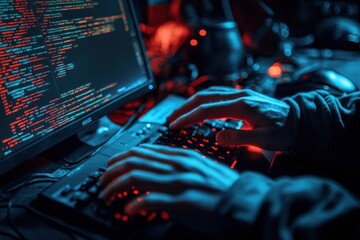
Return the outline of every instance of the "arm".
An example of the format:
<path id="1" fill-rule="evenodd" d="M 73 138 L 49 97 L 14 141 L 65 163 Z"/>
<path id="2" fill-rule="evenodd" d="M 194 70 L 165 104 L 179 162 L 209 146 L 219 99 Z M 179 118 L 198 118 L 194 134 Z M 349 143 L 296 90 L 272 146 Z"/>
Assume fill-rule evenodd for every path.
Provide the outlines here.
<path id="1" fill-rule="evenodd" d="M 351 170 L 352 169 L 360 169 L 360 152 L 358 149 L 360 146 L 360 92 L 355 93 L 341 98 L 337 98 L 324 91 L 318 91 L 309 93 L 299 94 L 291 98 L 284 99 L 291 107 L 294 120 L 295 118 L 294 131 L 294 140 L 291 150 L 288 152 L 302 161 L 304 161 L 319 165 L 328 166 L 332 168 Z"/>
<path id="2" fill-rule="evenodd" d="M 182 107 L 174 112 L 169 118 L 170 128 L 179 128 L 186 127 L 204 120 L 224 117 L 243 120 L 251 128 L 239 130 L 226 130 L 218 133 L 217 140 L 222 146 L 230 146 L 253 145 L 268 150 L 288 152 L 302 163 L 308 166 L 326 167 L 330 169 L 340 169 L 351 172 L 360 170 L 360 152 L 358 148 L 360 144 L 360 91 L 338 99 L 325 91 L 317 91 L 298 94 L 293 97 L 280 100 L 268 97 L 250 90 L 230 90 L 211 88 L 195 95 Z"/>
<path id="3" fill-rule="evenodd" d="M 221 230 L 218 236 L 241 236 L 245 239 L 353 239 L 359 239 L 360 235 L 360 202 L 345 190 L 334 182 L 318 178 L 304 177 L 296 179 L 288 179 L 284 178 L 277 181 L 270 182 L 264 178 L 256 174 L 248 174 L 242 176 L 229 190 L 225 195 L 219 205 L 219 214 L 224 216 Z M 259 185 L 263 187 L 265 181 L 267 182 L 266 191 L 258 191 Z"/>
<path id="4" fill-rule="evenodd" d="M 168 211 L 174 223 L 200 233 L 210 238 L 229 239 L 234 237 L 244 239 L 326 239 L 340 237 L 347 239 L 359 239 L 360 221 L 360 202 L 345 190 L 334 182 L 323 179 L 306 177 L 295 179 L 285 178 L 274 181 L 260 174 L 247 172 L 240 174 L 226 166 L 208 159 L 204 159 L 201 155 L 193 151 L 162 146 L 146 145 L 115 157 L 109 161 L 109 168 L 100 180 L 104 187 L 103 197 L 107 199 L 118 192 L 122 192 L 134 186 L 141 191 L 150 191 L 150 194 L 143 194 L 132 200 L 124 209 L 130 216 L 143 210 L 152 211 Z"/>

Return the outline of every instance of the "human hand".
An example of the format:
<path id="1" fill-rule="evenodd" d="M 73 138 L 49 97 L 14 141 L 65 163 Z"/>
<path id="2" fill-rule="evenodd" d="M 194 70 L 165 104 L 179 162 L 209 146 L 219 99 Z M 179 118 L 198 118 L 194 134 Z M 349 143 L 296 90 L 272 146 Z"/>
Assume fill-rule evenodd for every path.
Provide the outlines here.
<path id="1" fill-rule="evenodd" d="M 245 145 L 251 145 L 259 147 L 263 149 L 276 151 L 289 150 L 291 146 L 293 135 L 294 122 L 290 112 L 290 107 L 286 102 L 269 97 L 251 90 L 239 90 L 221 87 L 214 87 L 201 91 L 193 96 L 180 108 L 174 111 L 168 118 L 169 126 L 172 129 L 188 127 L 196 123 L 199 123 L 207 119 L 211 119 L 228 118 L 238 120 L 242 120 L 249 126 L 251 130 L 228 130 L 222 131 L 217 134 L 216 139 L 221 146 L 231 147 Z"/>
<path id="2" fill-rule="evenodd" d="M 103 194 L 103 198 L 107 199 L 118 192 L 130 189 L 134 186 L 141 191 L 150 191 L 149 195 L 144 194 L 133 200 L 125 207 L 125 211 L 131 216 L 143 210 L 152 211 L 167 211 L 171 216 L 173 221 L 185 226 L 195 228 L 203 232 L 209 232 L 218 221 L 216 219 L 216 208 L 223 195 L 233 184 L 240 176 L 237 172 L 222 164 L 216 163 L 212 160 L 203 158 L 200 154 L 194 151 L 165 146 L 153 145 L 143 145 L 113 158 L 108 163 L 108 169 L 99 181 L 104 187 Z"/>

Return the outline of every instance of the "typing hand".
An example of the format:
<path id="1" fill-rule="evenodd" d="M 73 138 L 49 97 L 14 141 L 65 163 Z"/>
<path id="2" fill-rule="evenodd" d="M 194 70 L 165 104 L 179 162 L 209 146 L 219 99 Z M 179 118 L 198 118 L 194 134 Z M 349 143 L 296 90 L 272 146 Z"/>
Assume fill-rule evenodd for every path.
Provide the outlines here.
<path id="1" fill-rule="evenodd" d="M 174 111 L 168 119 L 171 129 L 184 128 L 208 119 L 228 118 L 238 120 L 243 120 L 248 127 L 252 130 L 228 130 L 222 131 L 217 134 L 216 139 L 221 146 L 230 147 L 245 145 L 251 145 L 259 147 L 263 149 L 279 151 L 284 150 L 289 150 L 292 142 L 294 125 L 292 117 L 290 113 L 290 107 L 286 102 L 272 98 L 250 90 L 228 90 L 228 88 L 214 87 L 198 93 L 191 97 L 181 108 Z"/>
<path id="2" fill-rule="evenodd" d="M 125 211 L 131 216 L 143 210 L 150 211 L 164 211 L 168 212 L 174 221 L 189 227 L 200 226 L 202 232 L 207 232 L 211 230 L 211 226 L 216 223 L 215 211 L 222 196 L 240 176 L 237 172 L 222 164 L 213 162 L 213 160 L 203 158 L 201 155 L 194 151 L 165 146 L 151 145 L 143 145 L 123 154 L 116 156 L 108 162 L 108 169 L 99 181 L 104 186 L 103 197 L 106 199 L 119 192 L 129 189 L 134 186 L 142 192 L 150 191 L 150 194 L 144 194 L 133 200 L 125 207 Z"/>

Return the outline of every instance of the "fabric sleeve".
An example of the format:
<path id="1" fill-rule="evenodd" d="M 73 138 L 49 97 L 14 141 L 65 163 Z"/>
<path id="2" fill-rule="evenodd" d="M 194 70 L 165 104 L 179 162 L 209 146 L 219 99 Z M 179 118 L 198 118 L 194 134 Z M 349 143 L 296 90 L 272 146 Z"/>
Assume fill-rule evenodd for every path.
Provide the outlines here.
<path id="1" fill-rule="evenodd" d="M 218 211 L 223 220 L 218 238 L 229 239 L 359 239 L 360 235 L 360 205 L 359 201 L 343 188 L 339 185 L 332 181 L 313 177 L 289 178 L 284 178 L 274 181 L 255 173 L 245 173 L 232 187 L 223 198 L 219 205 Z"/>
<path id="2" fill-rule="evenodd" d="M 295 156 L 299 160 L 322 166 L 327 166 L 336 169 L 345 169 L 351 171 L 354 169 L 360 170 L 360 153 L 359 149 L 360 145 L 360 92 L 337 98 L 325 91 L 316 91 L 312 92 L 299 94 L 291 98 L 283 99 L 291 105 L 291 109 L 295 120 L 294 139 L 289 154 Z"/>

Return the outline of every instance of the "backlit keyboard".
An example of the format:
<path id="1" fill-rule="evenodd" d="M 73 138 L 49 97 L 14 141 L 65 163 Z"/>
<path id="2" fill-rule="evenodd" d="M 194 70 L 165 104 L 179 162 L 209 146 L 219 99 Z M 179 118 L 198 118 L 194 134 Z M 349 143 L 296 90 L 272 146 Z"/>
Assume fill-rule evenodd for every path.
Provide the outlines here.
<path id="1" fill-rule="evenodd" d="M 164 127 L 158 130 L 162 134 L 156 142 L 156 144 L 167 145 L 175 147 L 180 147 L 186 149 L 192 149 L 201 154 L 214 160 L 214 161 L 223 163 L 233 168 L 235 167 L 237 161 L 236 159 L 238 148 L 226 148 L 222 147 L 215 141 L 216 135 L 219 131 L 227 129 L 240 129 L 242 125 L 242 121 L 230 121 L 232 120 L 224 121 L 216 120 L 210 121 L 206 120 L 204 124 L 197 124 L 185 129 L 177 130 L 169 130 L 168 128 Z"/>
<path id="2" fill-rule="evenodd" d="M 214 140 L 218 131 L 226 129 L 241 129 L 242 121 L 225 120 L 208 120 L 201 124 L 197 124 L 185 129 L 177 130 L 169 130 L 164 123 L 140 121 L 124 132 L 113 138 L 94 155 L 76 168 L 62 179 L 40 194 L 39 200 L 41 208 L 54 216 L 64 217 L 67 221 L 71 220 L 90 228 L 99 230 L 111 237 L 120 235 L 126 238 L 140 238 L 149 234 L 155 238 L 161 237 L 172 227 L 171 216 L 165 212 L 141 212 L 131 219 L 124 213 L 124 206 L 132 199 L 148 192 L 142 193 L 135 186 L 131 189 L 118 193 L 106 202 L 99 198 L 100 186 L 99 179 L 106 169 L 106 162 L 116 154 L 126 151 L 142 143 L 151 143 L 191 149 L 217 162 L 221 162 L 238 171 L 253 169 L 259 167 L 259 171 L 268 169 L 268 163 L 266 159 L 260 158 L 251 159 L 251 153 L 247 152 L 245 148 L 223 148 Z"/>

